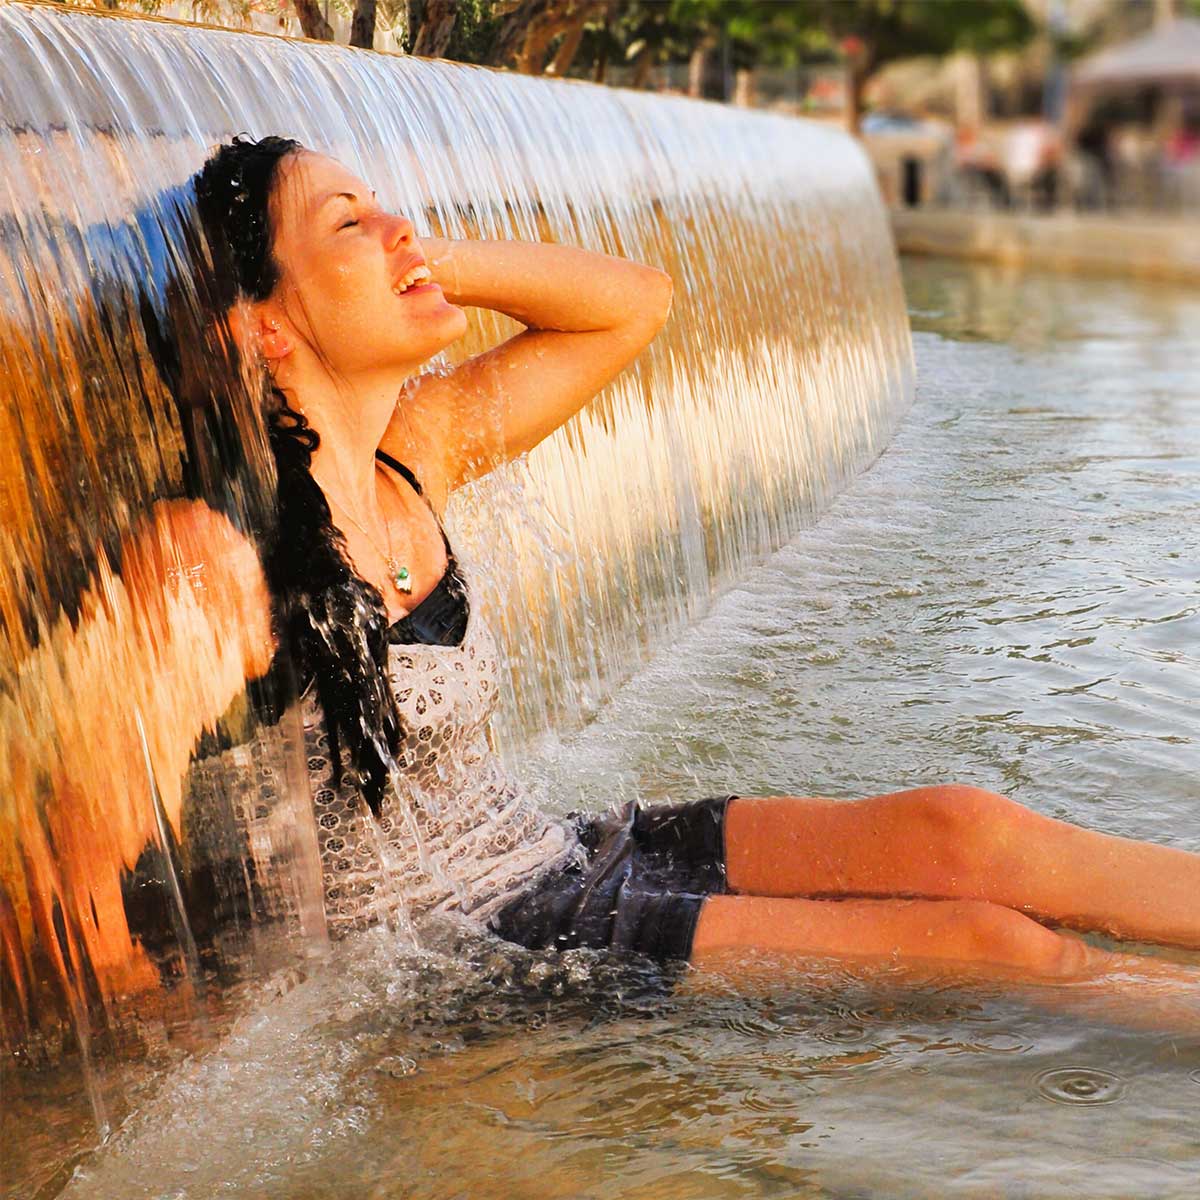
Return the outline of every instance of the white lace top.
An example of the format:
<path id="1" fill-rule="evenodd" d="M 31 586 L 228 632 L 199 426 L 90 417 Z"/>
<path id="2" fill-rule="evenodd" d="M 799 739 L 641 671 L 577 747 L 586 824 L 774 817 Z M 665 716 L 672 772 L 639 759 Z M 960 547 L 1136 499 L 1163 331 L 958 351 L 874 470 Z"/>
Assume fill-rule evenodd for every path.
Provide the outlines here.
<path id="1" fill-rule="evenodd" d="M 386 788 L 378 822 L 373 821 L 359 790 L 347 782 L 335 788 L 322 711 L 312 688 L 303 700 L 304 735 L 321 854 L 326 914 L 330 932 L 337 933 L 378 920 L 401 902 L 413 913 L 455 909 L 485 921 L 545 871 L 566 863 L 579 844 L 568 823 L 545 816 L 529 795 L 507 776 L 487 741 L 487 728 L 498 701 L 497 646 L 473 603 L 461 646 L 410 643 L 389 645 L 389 671 L 405 735 L 400 752 L 400 790 Z"/>

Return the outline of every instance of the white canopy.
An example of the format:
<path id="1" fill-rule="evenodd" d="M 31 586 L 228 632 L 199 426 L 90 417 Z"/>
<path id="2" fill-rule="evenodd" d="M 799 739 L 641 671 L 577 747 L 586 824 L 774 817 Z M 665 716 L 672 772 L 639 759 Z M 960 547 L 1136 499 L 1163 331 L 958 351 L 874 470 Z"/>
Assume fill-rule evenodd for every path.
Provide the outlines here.
<path id="1" fill-rule="evenodd" d="M 1146 35 L 1101 52 L 1083 61 L 1072 73 L 1072 83 L 1077 86 L 1090 87 L 1192 82 L 1200 85 L 1200 19 L 1182 18 L 1159 26 Z"/>

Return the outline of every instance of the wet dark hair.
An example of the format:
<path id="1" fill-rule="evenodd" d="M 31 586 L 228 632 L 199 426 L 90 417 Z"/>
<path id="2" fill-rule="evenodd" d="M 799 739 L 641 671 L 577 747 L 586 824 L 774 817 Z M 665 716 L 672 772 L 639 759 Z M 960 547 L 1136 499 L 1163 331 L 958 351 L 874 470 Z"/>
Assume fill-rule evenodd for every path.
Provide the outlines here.
<path id="1" fill-rule="evenodd" d="M 302 681 L 313 680 L 324 715 L 336 781 L 341 781 L 343 745 L 368 805 L 376 814 L 402 738 L 400 719 L 387 677 L 387 611 L 381 593 L 357 574 L 349 563 L 342 532 L 333 525 L 328 500 L 308 469 L 321 439 L 302 414 L 290 406 L 282 392 L 264 383 L 266 428 L 277 472 L 276 519 L 261 549 L 282 653 L 290 659 Z M 196 209 L 211 261 L 203 286 L 211 290 L 209 307 L 216 322 L 225 326 L 225 314 L 239 299 L 264 300 L 273 293 L 282 273 L 273 253 L 272 195 L 284 160 L 304 148 L 295 140 L 272 136 L 255 141 L 239 135 L 213 152 L 193 179 Z M 221 333 L 232 370 L 241 367 L 227 325 Z"/>

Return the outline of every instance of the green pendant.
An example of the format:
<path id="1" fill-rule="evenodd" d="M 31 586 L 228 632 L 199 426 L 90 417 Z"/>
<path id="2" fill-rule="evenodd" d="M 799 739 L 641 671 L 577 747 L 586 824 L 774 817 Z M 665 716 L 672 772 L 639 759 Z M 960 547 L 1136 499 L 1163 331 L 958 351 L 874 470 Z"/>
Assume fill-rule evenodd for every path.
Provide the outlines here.
<path id="1" fill-rule="evenodd" d="M 394 582 L 397 590 L 407 594 L 411 593 L 412 588 L 412 584 L 409 571 L 407 567 L 399 567 L 396 571 L 394 578 Z"/>

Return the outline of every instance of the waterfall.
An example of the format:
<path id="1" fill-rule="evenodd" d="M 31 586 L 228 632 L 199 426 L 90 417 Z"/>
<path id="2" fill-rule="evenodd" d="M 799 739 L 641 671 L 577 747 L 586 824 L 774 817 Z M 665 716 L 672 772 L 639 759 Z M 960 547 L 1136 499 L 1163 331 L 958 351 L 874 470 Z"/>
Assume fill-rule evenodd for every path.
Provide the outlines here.
<path id="1" fill-rule="evenodd" d="M 219 698 L 240 690 L 245 671 L 232 630 L 245 613 L 215 614 L 219 581 L 179 543 L 170 513 L 197 490 L 235 526 L 251 534 L 269 521 L 271 474 L 258 413 L 233 380 L 222 413 L 181 409 L 149 341 L 184 251 L 187 181 L 214 144 L 236 133 L 288 135 L 340 159 L 429 235 L 562 241 L 659 265 L 677 282 L 671 321 L 638 362 L 528 458 L 454 495 L 449 534 L 502 641 L 509 686 L 496 731 L 499 750 L 512 761 L 532 736 L 582 722 L 650 652 L 701 614 L 712 595 L 788 538 L 883 449 L 914 388 L 911 349 L 894 252 L 869 163 L 849 137 L 816 123 L 700 102 L 310 43 L 36 5 L 0 5 L 0 454 L 3 464 L 0 570 L 0 977 L 5 1041 L 37 1061 L 109 1054 L 202 1009 L 213 987 L 287 961 L 322 939 L 320 882 L 298 730 L 289 718 L 271 725 L 243 698 L 222 711 Z M 435 370 L 488 347 L 519 328 L 500 315 L 472 310 L 470 335 Z M 165 597 L 150 588 L 129 539 L 149 528 L 174 582 Z M 203 652 L 183 669 L 171 658 L 170 630 L 188 627 Z"/>

